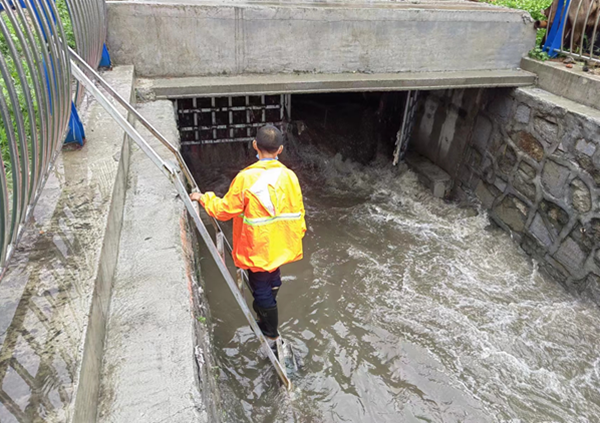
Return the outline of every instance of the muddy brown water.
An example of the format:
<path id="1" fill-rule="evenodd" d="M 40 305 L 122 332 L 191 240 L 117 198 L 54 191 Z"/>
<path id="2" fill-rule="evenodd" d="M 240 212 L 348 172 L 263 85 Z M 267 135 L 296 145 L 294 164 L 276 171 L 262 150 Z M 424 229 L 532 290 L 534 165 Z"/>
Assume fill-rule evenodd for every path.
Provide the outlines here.
<path id="1" fill-rule="evenodd" d="M 288 395 L 280 386 L 274 372 L 213 263 L 204 258 L 202 272 L 210 308 L 219 385 L 223 402 L 223 421 L 231 422 L 600 422 L 600 309 L 587 300 L 575 298 L 553 281 L 538 273 L 536 265 L 499 229 L 493 227 L 483 211 L 476 212 L 433 198 L 411 172 L 394 168 L 384 159 L 367 167 L 318 154 L 307 152 L 286 162 L 297 172 L 302 185 L 309 227 L 304 243 L 305 259 L 282 268 L 284 283 L 278 298 L 282 333 L 303 359 L 305 367 L 292 377 L 295 389 Z M 230 160 L 216 172 L 198 175 L 201 187 L 223 193 L 237 170 L 245 164 L 241 157 Z"/>

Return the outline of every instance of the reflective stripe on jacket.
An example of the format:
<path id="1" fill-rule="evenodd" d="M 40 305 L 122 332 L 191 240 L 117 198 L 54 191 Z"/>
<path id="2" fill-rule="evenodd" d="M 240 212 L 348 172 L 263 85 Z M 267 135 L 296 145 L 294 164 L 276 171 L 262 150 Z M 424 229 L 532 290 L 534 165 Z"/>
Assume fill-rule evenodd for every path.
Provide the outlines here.
<path id="1" fill-rule="evenodd" d="M 276 160 L 262 160 L 241 171 L 233 181 L 227 194 L 221 199 L 212 192 L 207 192 L 200 201 L 209 215 L 219 220 L 225 221 L 233 218 L 233 259 L 237 267 L 254 271 L 272 271 L 285 264 L 299 260 L 303 258 L 302 241 L 306 228 L 304 217 L 305 213 L 300 186 L 296 174 Z"/>

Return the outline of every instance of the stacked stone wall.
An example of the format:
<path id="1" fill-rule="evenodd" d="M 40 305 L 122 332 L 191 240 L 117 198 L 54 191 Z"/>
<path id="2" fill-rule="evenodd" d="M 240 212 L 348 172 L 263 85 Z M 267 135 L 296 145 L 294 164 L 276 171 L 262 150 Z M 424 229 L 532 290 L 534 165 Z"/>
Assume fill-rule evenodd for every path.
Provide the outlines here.
<path id="1" fill-rule="evenodd" d="M 473 119 L 467 114 L 469 122 L 462 122 L 462 127 L 469 123 L 472 128 L 467 140 L 452 139 L 452 145 L 461 150 L 462 159 L 454 174 L 455 192 L 470 192 L 476 195 L 496 223 L 509 232 L 525 251 L 539 261 L 541 268 L 572 291 L 590 296 L 600 305 L 600 112 L 558 97 L 536 88 L 511 90 L 481 90 L 476 97 L 481 100 L 478 112 Z M 446 96 L 456 96 L 449 91 Z"/>

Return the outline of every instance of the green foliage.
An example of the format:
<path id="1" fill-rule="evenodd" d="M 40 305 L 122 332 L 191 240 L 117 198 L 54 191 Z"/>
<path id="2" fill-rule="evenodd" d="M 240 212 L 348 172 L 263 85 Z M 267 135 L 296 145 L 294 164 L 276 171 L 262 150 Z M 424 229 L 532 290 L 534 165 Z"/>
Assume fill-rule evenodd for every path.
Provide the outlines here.
<path id="1" fill-rule="evenodd" d="M 56 4 L 59 14 L 59 16 L 63 24 L 64 29 L 68 44 L 72 49 L 76 49 L 75 37 L 71 20 L 67 5 L 66 0 L 56 0 Z"/>
<path id="2" fill-rule="evenodd" d="M 548 8 L 552 4 L 552 0 L 486 0 L 486 2 L 494 5 L 507 7 L 509 8 L 523 10 L 529 12 L 533 19 L 543 21 L 547 18 L 543 15 L 542 11 Z"/>
<path id="3" fill-rule="evenodd" d="M 537 30 L 536 39 L 536 46 L 541 46 L 542 42 L 543 41 L 547 31 L 546 28 L 542 28 Z"/>
<path id="4" fill-rule="evenodd" d="M 538 46 L 530 51 L 528 54 L 530 58 L 542 61 L 545 61 L 549 59 L 549 58 L 548 54 L 544 51 L 543 52 L 542 48 Z"/>

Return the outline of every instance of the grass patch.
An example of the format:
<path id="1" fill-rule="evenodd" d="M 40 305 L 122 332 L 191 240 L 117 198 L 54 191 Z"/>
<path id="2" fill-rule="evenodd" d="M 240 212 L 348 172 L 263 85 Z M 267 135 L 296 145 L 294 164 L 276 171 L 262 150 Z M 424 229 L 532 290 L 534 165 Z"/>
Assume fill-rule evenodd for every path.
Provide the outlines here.
<path id="1" fill-rule="evenodd" d="M 495 5 L 502 6 L 514 9 L 523 10 L 529 12 L 533 19 L 536 20 L 545 21 L 546 18 L 542 11 L 548 8 L 552 4 L 552 0 L 486 0 L 485 2 Z"/>

